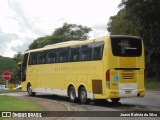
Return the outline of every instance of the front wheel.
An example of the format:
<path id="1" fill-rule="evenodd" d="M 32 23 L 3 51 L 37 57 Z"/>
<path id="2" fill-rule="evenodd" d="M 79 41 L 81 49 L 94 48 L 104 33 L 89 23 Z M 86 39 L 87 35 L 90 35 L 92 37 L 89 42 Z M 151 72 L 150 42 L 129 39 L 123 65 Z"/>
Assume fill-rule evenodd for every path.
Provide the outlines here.
<path id="1" fill-rule="evenodd" d="M 87 92 L 85 88 L 86 87 L 82 87 L 79 92 L 79 99 L 82 104 L 86 104 L 88 101 L 87 96 Z"/>
<path id="2" fill-rule="evenodd" d="M 115 103 L 118 103 L 120 99 L 121 98 L 112 98 L 111 101 Z"/>
<path id="3" fill-rule="evenodd" d="M 31 84 L 28 84 L 27 89 L 28 95 L 31 96 L 35 96 L 36 92 L 32 92 L 32 88 Z"/>

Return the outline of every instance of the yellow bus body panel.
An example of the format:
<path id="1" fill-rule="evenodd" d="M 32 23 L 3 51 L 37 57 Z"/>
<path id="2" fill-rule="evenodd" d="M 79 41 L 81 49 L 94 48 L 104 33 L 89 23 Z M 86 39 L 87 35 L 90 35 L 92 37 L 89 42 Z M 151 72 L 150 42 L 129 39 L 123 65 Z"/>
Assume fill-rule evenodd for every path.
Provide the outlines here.
<path id="1" fill-rule="evenodd" d="M 90 43 L 100 41 L 104 41 L 104 47 L 102 60 L 94 61 L 72 62 L 60 63 L 50 64 L 32 65 L 28 65 L 27 72 L 26 81 L 22 83 L 22 90 L 26 92 L 27 84 L 31 82 L 32 86 L 33 92 L 40 92 L 57 94 L 59 95 L 62 91 L 67 97 L 67 93 L 69 85 L 73 85 L 76 91 L 76 95 L 78 98 L 78 90 L 81 85 L 85 87 L 91 99 L 105 99 L 112 98 L 129 97 L 133 95 L 126 95 L 125 97 L 125 92 L 131 94 L 128 92 L 133 92 L 134 96 L 141 95 L 139 96 L 144 96 L 144 89 L 145 91 L 144 84 L 144 48 L 142 44 L 142 55 L 139 57 L 121 57 L 113 56 L 111 48 L 111 43 L 110 36 L 106 36 L 94 40 L 77 42 L 70 42 L 69 44 L 59 45 L 51 47 L 45 47 L 41 49 L 34 50 L 28 51 L 28 53 L 38 51 L 42 51 L 47 49 L 51 49 L 68 46 L 82 44 Z M 106 88 L 106 71 L 110 69 L 110 88 Z M 117 70 L 114 68 L 140 68 L 136 70 Z M 114 82 L 116 78 L 118 78 L 118 82 Z M 129 75 L 130 79 L 124 77 Z"/>

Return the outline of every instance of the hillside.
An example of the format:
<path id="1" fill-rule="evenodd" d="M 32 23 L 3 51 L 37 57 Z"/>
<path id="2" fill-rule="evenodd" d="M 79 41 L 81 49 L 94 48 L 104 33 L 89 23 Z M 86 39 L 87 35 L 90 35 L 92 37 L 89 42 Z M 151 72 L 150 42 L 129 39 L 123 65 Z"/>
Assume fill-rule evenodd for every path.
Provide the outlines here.
<path id="1" fill-rule="evenodd" d="M 17 64 L 15 60 L 12 59 L 14 58 L 11 58 L 0 56 L 0 84 L 4 83 L 4 79 L 3 81 L 2 76 L 3 72 L 7 71 L 14 72 L 16 69 Z"/>

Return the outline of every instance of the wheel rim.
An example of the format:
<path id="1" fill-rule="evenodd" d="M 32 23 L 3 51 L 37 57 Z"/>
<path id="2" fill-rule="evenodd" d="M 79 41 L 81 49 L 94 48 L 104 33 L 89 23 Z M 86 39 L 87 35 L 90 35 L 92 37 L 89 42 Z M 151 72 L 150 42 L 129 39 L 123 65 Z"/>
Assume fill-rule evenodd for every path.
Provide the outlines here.
<path id="1" fill-rule="evenodd" d="M 81 94 L 81 99 L 84 103 L 85 102 L 87 97 L 87 93 L 84 91 L 82 91 Z"/>
<path id="2" fill-rule="evenodd" d="M 28 88 L 28 92 L 31 96 L 32 92 L 32 87 L 30 85 Z"/>
<path id="3" fill-rule="evenodd" d="M 72 90 L 70 93 L 70 99 L 73 100 L 75 99 L 75 92 Z"/>

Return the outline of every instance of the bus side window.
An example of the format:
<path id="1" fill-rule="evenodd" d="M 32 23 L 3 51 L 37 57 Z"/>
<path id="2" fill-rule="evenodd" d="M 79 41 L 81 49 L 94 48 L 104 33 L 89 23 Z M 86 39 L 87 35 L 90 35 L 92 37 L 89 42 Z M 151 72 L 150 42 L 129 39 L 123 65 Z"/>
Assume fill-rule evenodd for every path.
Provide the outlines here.
<path id="1" fill-rule="evenodd" d="M 45 64 L 46 62 L 46 53 L 47 52 L 43 51 L 39 53 L 38 56 L 38 64 Z"/>
<path id="2" fill-rule="evenodd" d="M 62 63 L 63 62 L 68 62 L 68 48 L 60 48 L 58 54 L 58 62 Z"/>
<path id="3" fill-rule="evenodd" d="M 38 60 L 37 61 L 38 52 L 32 52 L 34 53 L 30 53 L 29 65 L 36 65 Z"/>
<path id="4" fill-rule="evenodd" d="M 98 43 L 93 43 L 92 46 L 92 60 L 101 60 L 102 59 L 103 51 L 104 42 L 96 42 Z"/>
<path id="5" fill-rule="evenodd" d="M 48 50 L 47 53 L 47 61 L 45 62 L 50 63 L 56 63 L 57 53 L 57 51 L 55 50 Z"/>
<path id="6" fill-rule="evenodd" d="M 69 51 L 70 55 L 69 59 L 70 58 L 69 60 L 70 62 L 79 61 L 79 53 L 80 47 L 78 46 L 74 46 L 72 47 L 71 47 Z"/>
<path id="7" fill-rule="evenodd" d="M 80 53 L 80 57 L 81 61 L 87 61 L 91 60 L 91 49 L 90 44 L 86 45 L 82 45 L 81 48 Z"/>

